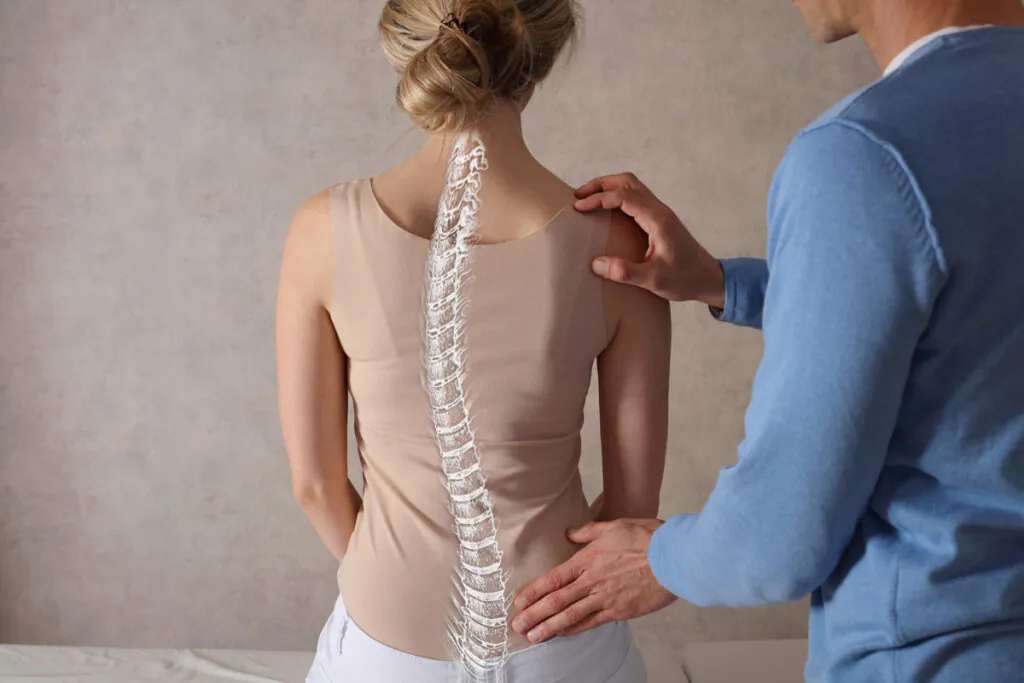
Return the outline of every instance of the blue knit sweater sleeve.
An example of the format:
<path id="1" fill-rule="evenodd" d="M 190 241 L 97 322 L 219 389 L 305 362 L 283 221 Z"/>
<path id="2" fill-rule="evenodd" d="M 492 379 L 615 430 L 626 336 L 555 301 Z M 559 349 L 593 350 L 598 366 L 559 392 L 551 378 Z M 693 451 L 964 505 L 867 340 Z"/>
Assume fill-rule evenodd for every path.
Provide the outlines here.
<path id="1" fill-rule="evenodd" d="M 764 355 L 755 380 L 737 465 L 724 469 L 702 512 L 673 517 L 655 533 L 648 552 L 657 579 L 675 594 L 697 605 L 750 606 L 798 599 L 820 586 L 833 570 L 867 506 L 884 461 L 916 348 L 945 277 L 941 253 L 915 183 L 898 154 L 865 130 L 835 120 L 801 134 L 790 147 L 776 175 L 769 204 L 768 259 L 724 262 L 728 292 L 724 319 L 763 329 Z"/>
<path id="2" fill-rule="evenodd" d="M 746 327 L 761 329 L 765 291 L 768 284 L 768 268 L 765 260 L 750 258 L 733 258 L 720 261 L 723 270 L 726 290 L 724 309 L 715 312 L 719 320 Z"/>

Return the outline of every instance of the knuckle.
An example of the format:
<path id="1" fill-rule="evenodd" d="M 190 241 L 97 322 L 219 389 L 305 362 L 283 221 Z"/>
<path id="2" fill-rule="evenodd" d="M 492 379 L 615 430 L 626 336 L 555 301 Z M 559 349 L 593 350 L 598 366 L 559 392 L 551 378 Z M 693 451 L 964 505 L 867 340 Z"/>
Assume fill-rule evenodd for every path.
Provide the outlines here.
<path id="1" fill-rule="evenodd" d="M 666 229 L 670 226 L 675 227 L 682 225 L 681 221 L 675 212 L 669 207 L 663 204 L 661 205 L 661 222 Z"/>
<path id="2" fill-rule="evenodd" d="M 670 222 L 668 214 L 671 212 L 667 212 L 663 206 L 656 202 L 651 209 L 651 216 L 653 220 L 654 227 L 659 230 L 663 230 Z"/>
<path id="3" fill-rule="evenodd" d="M 586 568 L 586 564 L 582 561 L 578 561 L 573 564 L 570 578 L 573 583 L 582 575 Z"/>
<path id="4" fill-rule="evenodd" d="M 581 564 L 574 579 L 574 583 L 579 583 L 581 579 L 587 575 L 587 566 L 592 562 L 593 556 L 593 552 L 589 545 L 576 553 L 581 561 Z"/>
<path id="5" fill-rule="evenodd" d="M 621 262 L 613 262 L 609 268 L 609 276 L 614 280 L 622 282 L 627 281 L 629 277 L 629 272 L 627 266 Z"/>

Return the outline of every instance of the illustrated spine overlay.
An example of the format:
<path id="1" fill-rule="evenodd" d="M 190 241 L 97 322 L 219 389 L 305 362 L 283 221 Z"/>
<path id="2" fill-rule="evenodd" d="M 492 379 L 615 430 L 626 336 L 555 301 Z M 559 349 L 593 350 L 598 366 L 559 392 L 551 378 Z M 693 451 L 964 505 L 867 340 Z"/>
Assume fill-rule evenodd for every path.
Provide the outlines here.
<path id="1" fill-rule="evenodd" d="M 502 554 L 497 541 L 498 525 L 489 494 L 471 418 L 467 387 L 468 371 L 467 328 L 473 248 L 480 205 L 481 173 L 488 166 L 483 144 L 473 133 L 462 133 L 454 141 L 428 256 L 424 304 L 425 379 L 435 439 L 458 542 L 458 553 L 453 600 L 456 608 L 449 623 L 448 634 L 453 653 L 460 663 L 460 680 L 469 683 L 503 683 L 508 649 L 508 620 L 510 601 L 507 591 L 508 575 L 502 564 Z"/>

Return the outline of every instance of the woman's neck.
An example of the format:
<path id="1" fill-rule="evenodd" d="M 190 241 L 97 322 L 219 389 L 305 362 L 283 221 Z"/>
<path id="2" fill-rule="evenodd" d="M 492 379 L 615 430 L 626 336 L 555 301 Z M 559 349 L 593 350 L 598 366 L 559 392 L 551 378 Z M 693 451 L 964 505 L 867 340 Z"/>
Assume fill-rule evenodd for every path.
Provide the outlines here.
<path id="1" fill-rule="evenodd" d="M 481 140 L 487 150 L 488 158 L 502 164 L 512 164 L 532 159 L 523 136 L 521 110 L 517 105 L 509 102 L 498 102 L 491 107 L 485 116 L 473 124 L 471 129 Z M 447 159 L 457 134 L 450 132 L 432 134 L 417 155 L 423 155 L 425 159 Z"/>
<path id="2" fill-rule="evenodd" d="M 495 242 L 515 239 L 543 224 L 572 198 L 572 190 L 531 155 L 523 137 L 520 107 L 499 101 L 469 129 L 481 139 L 486 149 L 488 168 L 485 186 L 482 191 L 492 215 L 515 214 L 519 219 L 498 221 L 486 238 Z M 376 177 L 373 182 L 377 200 L 393 221 L 420 236 L 429 237 L 435 221 L 438 198 L 443 191 L 451 148 L 458 134 L 450 132 L 431 135 L 419 151 L 400 165 Z"/>

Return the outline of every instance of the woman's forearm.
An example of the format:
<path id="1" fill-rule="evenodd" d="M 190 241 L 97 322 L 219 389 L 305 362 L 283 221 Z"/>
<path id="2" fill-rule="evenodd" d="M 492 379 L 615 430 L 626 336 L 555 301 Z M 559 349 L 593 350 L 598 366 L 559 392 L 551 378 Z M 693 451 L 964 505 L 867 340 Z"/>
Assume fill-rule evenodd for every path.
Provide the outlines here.
<path id="1" fill-rule="evenodd" d="M 612 521 L 618 519 L 648 519 L 657 517 L 659 506 L 659 493 L 655 490 L 649 490 L 643 489 L 630 495 L 619 491 L 613 486 L 606 489 L 591 506 L 591 513 L 594 521 Z"/>
<path id="2" fill-rule="evenodd" d="M 335 486 L 319 485 L 308 485 L 296 491 L 296 498 L 305 513 L 312 523 L 321 539 L 332 555 L 340 561 L 346 552 L 362 502 L 361 497 L 347 477 L 342 485 Z"/>
<path id="3" fill-rule="evenodd" d="M 601 492 L 589 506 L 590 518 L 593 521 L 608 521 L 603 517 L 605 498 L 604 492 Z"/>

